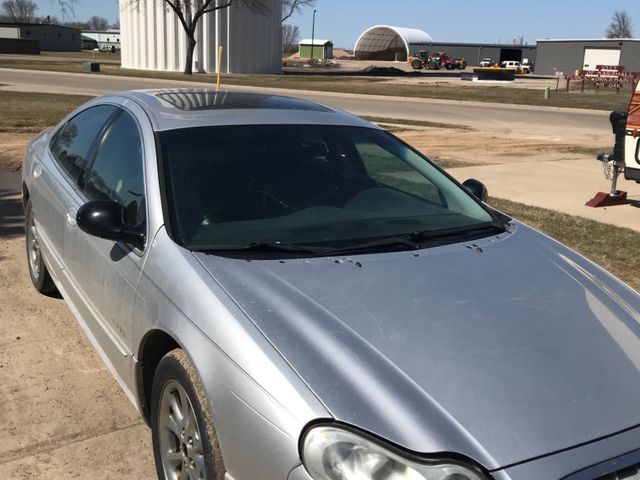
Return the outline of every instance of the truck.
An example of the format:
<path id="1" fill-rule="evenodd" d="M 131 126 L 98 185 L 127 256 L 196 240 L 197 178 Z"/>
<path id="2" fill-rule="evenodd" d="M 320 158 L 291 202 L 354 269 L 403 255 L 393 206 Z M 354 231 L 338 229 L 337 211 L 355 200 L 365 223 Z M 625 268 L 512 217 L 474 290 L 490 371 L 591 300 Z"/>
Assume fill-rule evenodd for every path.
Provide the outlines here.
<path id="1" fill-rule="evenodd" d="M 517 74 L 527 74 L 531 72 L 529 64 L 525 65 L 522 64 L 518 61 L 504 61 L 501 63 L 501 67 L 504 68 L 511 69 L 515 70 Z"/>

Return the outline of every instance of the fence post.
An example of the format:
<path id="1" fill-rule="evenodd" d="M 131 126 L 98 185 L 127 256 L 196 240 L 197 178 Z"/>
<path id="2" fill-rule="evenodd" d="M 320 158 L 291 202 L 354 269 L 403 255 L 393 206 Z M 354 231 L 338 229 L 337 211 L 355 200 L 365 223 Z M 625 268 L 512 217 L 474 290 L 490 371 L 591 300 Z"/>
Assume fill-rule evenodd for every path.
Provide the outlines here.
<path id="1" fill-rule="evenodd" d="M 217 90 L 219 90 L 221 86 L 221 74 L 222 66 L 223 52 L 223 48 L 224 47 L 220 46 L 218 51 L 217 68 Z"/>

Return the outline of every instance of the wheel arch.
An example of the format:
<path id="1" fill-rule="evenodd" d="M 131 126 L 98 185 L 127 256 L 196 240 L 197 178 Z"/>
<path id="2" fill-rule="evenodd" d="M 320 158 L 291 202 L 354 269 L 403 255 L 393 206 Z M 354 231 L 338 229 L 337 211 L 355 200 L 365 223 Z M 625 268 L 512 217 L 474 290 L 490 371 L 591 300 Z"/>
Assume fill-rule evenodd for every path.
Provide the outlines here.
<path id="1" fill-rule="evenodd" d="M 23 209 L 27 210 L 26 209 L 26 206 L 28 201 L 30 197 L 30 193 L 28 188 L 25 182 L 23 180 L 22 185 L 22 197 Z"/>
<path id="2" fill-rule="evenodd" d="M 171 335 L 160 329 L 154 329 L 146 333 L 140 343 L 137 359 L 138 359 L 135 375 L 139 401 L 143 418 L 148 425 L 150 421 L 150 408 L 151 394 L 154 376 L 160 361 L 167 353 L 174 349 L 182 347 Z"/>

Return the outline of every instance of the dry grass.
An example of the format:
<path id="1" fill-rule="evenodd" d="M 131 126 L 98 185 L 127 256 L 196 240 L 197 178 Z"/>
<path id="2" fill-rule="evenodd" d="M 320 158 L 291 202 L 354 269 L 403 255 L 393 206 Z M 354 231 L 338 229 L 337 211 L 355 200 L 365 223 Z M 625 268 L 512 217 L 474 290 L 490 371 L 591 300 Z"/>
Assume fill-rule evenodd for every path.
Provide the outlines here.
<path id="1" fill-rule="evenodd" d="M 403 119 L 383 117 L 367 116 L 360 117 L 372 123 L 396 126 L 398 125 L 407 126 L 428 127 L 446 129 L 454 129 L 460 131 L 473 131 L 471 127 L 465 125 L 453 124 L 437 122 Z"/>
<path id="2" fill-rule="evenodd" d="M 76 95 L 57 95 L 53 94 L 0 91 L 0 105 L 3 105 L 3 113 L 0 117 L 0 132 L 37 132 L 58 122 L 73 109 L 91 99 L 92 97 Z"/>

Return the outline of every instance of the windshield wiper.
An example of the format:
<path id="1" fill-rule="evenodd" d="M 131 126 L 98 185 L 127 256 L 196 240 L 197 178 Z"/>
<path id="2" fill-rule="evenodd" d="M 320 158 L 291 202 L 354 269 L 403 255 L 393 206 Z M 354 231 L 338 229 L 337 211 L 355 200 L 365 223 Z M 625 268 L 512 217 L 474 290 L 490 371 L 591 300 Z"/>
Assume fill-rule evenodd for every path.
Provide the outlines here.
<path id="1" fill-rule="evenodd" d="M 429 240 L 450 237 L 465 236 L 478 234 L 487 231 L 497 231 L 503 232 L 507 229 L 503 225 L 492 222 L 488 222 L 470 226 L 455 227 L 444 229 L 419 231 L 408 234 L 405 238 L 410 241 L 415 242 L 421 242 Z"/>
<path id="2" fill-rule="evenodd" d="M 213 252 L 246 252 L 267 253 L 271 252 L 284 253 L 302 253 L 317 254 L 326 253 L 333 250 L 331 247 L 310 246 L 292 243 L 275 241 L 271 242 L 255 242 L 247 244 L 227 244 L 210 246 L 199 248 L 195 248 L 195 250 L 202 251 L 206 253 Z"/>
<path id="3" fill-rule="evenodd" d="M 425 242 L 438 239 L 449 238 L 475 236 L 479 235 L 485 232 L 504 232 L 505 228 L 492 222 L 489 222 L 476 225 L 436 230 L 417 231 L 401 235 L 390 236 L 367 242 L 358 243 L 335 249 L 330 254 L 343 254 L 382 248 L 397 249 L 403 248 L 413 250 L 423 248 Z"/>

